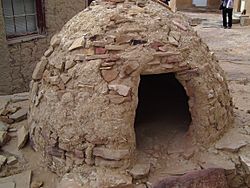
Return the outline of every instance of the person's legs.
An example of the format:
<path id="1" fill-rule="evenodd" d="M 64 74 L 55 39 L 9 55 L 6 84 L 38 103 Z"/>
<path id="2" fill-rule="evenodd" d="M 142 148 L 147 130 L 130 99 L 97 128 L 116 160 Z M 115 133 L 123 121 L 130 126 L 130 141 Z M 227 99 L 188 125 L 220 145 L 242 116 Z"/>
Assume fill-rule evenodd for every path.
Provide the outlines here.
<path id="1" fill-rule="evenodd" d="M 223 27 L 226 28 L 227 28 L 227 13 L 226 8 L 222 10 L 223 23 Z"/>
<path id="2" fill-rule="evenodd" d="M 233 9 L 228 9 L 228 28 L 231 28 L 232 26 L 232 19 Z"/>

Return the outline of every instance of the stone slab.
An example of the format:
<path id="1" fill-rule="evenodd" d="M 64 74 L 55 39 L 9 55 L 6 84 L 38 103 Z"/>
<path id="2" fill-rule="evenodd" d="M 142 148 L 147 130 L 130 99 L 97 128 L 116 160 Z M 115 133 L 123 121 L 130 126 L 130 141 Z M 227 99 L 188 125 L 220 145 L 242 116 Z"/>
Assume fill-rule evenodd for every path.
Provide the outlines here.
<path id="1" fill-rule="evenodd" d="M 215 147 L 216 149 L 223 150 L 231 152 L 236 152 L 241 148 L 247 145 L 250 141 L 250 136 L 245 135 L 241 134 L 239 130 L 235 128 L 230 130 L 216 143 Z"/>
<path id="2" fill-rule="evenodd" d="M 101 157 L 105 159 L 112 160 L 120 160 L 128 157 L 129 155 L 129 150 L 124 149 L 122 150 L 117 150 L 105 148 L 99 148 L 97 147 L 93 149 L 93 155 L 96 156 Z"/>
<path id="3" fill-rule="evenodd" d="M 0 188 L 15 188 L 15 183 L 13 182 L 8 182 L 4 183 L 0 183 Z"/>
<path id="4" fill-rule="evenodd" d="M 46 58 L 42 58 L 40 62 L 38 62 L 36 66 L 32 75 L 32 79 L 36 80 L 40 80 L 41 79 L 46 66 L 48 62 Z"/>
<path id="5" fill-rule="evenodd" d="M 7 125 L 1 121 L 0 122 L 0 131 L 7 131 L 8 129 Z"/>
<path id="6" fill-rule="evenodd" d="M 6 163 L 7 157 L 6 157 L 2 155 L 0 155 L 0 168 Z"/>
<path id="7" fill-rule="evenodd" d="M 5 131 L 0 131 L 0 146 L 2 146 L 7 142 L 8 138 L 7 132 Z"/>
<path id="8" fill-rule="evenodd" d="M 228 188 L 228 185 L 224 170 L 225 169 L 205 169 L 207 170 L 202 170 L 189 173 L 179 177 L 169 177 L 157 183 L 152 187 L 156 188 L 164 188 L 187 187 L 195 187 L 214 188 Z"/>
<path id="9" fill-rule="evenodd" d="M 23 120 L 27 118 L 28 108 L 22 108 L 13 114 L 8 117 L 16 122 L 22 121 Z"/>
<path id="10" fill-rule="evenodd" d="M 250 156 L 244 155 L 240 155 L 239 158 L 240 156 L 240 160 L 247 174 L 250 174 Z"/>
<path id="11" fill-rule="evenodd" d="M 10 183 L 10 185 L 12 185 L 11 183 L 15 183 L 16 187 L 14 188 L 30 188 L 31 176 L 31 170 L 27 170 L 29 171 L 26 171 L 22 173 L 7 177 L 3 178 L 0 178 L 0 185 L 4 183 Z M 7 188 L 6 186 L 5 188 Z"/>
<path id="12" fill-rule="evenodd" d="M 17 145 L 18 143 L 18 149 L 19 149 L 23 148 L 26 143 L 28 139 L 28 132 L 23 125 L 18 131 L 17 134 L 18 140 Z"/>
<path id="13" fill-rule="evenodd" d="M 12 95 L 11 98 L 11 102 L 15 103 L 18 102 L 29 100 L 29 92 L 24 92 L 22 93 L 17 93 Z"/>
<path id="14" fill-rule="evenodd" d="M 149 174 L 150 168 L 150 164 L 136 164 L 130 171 L 130 173 L 134 179 L 139 179 L 144 178 Z"/>

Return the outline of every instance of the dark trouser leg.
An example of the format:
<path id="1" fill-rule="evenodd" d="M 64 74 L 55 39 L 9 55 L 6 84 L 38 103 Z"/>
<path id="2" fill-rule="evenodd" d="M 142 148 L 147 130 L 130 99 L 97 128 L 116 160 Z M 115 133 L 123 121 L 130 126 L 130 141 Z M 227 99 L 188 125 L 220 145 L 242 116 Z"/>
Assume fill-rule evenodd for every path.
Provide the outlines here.
<path id="1" fill-rule="evenodd" d="M 222 10 L 223 22 L 223 27 L 227 27 L 227 11 L 226 10 L 228 9 L 224 9 Z"/>
<path id="2" fill-rule="evenodd" d="M 232 17 L 233 9 L 227 9 L 228 15 L 228 27 L 232 27 Z"/>

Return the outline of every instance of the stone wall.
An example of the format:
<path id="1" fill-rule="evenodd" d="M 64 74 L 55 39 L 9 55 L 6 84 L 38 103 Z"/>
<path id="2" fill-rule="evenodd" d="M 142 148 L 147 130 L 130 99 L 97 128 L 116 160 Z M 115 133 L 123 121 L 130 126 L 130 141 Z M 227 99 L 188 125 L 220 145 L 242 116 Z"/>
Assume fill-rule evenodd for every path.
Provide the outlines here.
<path id="1" fill-rule="evenodd" d="M 232 108 L 231 99 L 225 79 L 224 74 L 213 55 L 189 25 L 187 19 L 182 14 L 174 14 L 165 7 L 150 0 L 144 3 L 139 1 L 115 5 L 103 2 L 99 4 L 92 6 L 90 10 L 84 10 L 73 18 L 63 27 L 62 31 L 51 40 L 50 46 L 33 72 L 30 96 L 31 101 L 28 121 L 30 132 L 31 142 L 34 148 L 44 152 L 46 161 L 52 170 L 60 174 L 75 166 L 92 165 L 104 167 L 121 168 L 131 164 L 134 159 L 136 146 L 134 123 L 138 101 L 138 89 L 141 75 L 168 73 L 175 73 L 177 80 L 181 83 L 189 97 L 189 108 L 192 118 L 192 122 L 187 133 L 187 139 L 193 141 L 196 146 L 201 145 L 206 147 L 220 137 L 232 123 Z"/>
<path id="2" fill-rule="evenodd" d="M 61 29 L 62 26 L 71 18 L 86 7 L 86 0 L 73 0 L 69 2 L 65 0 L 49 0 L 45 2 L 46 28 L 46 35 L 35 39 L 24 42 L 20 40 L 8 45 L 9 51 L 9 56 L 10 62 L 6 61 L 2 63 L 9 66 L 8 67 L 9 75 L 3 76 L 9 79 L 11 83 L 7 84 L 8 90 L 4 89 L 5 93 L 13 93 L 27 91 L 31 77 L 33 71 L 36 64 L 45 51 L 52 35 Z M 1 86 L 1 82 L 8 83 L 1 78 L 0 84 Z M 1 20 L 4 17 L 0 16 L 0 27 L 1 25 Z M 6 40 L 2 42 L 6 47 Z M 1 57 L 3 53 L 4 54 L 8 54 L 0 51 Z M 0 15 L 3 15 L 2 12 Z M 1 67 L 1 71 L 3 70 Z M 2 71 L 1 74 L 2 77 Z"/>
<path id="3" fill-rule="evenodd" d="M 8 51 L 6 43 L 6 37 L 4 31 L 4 21 L 2 17 L 0 16 L 0 54 L 1 58 L 0 63 L 0 71 L 1 69 L 0 78 L 0 95 L 2 94 L 9 93 L 10 91 L 10 86 L 9 88 L 11 77 L 10 79 L 10 75 L 9 70 L 10 72 L 8 61 Z M 2 14 L 2 10 L 1 1 L 0 3 L 0 15 L 3 15 Z"/>

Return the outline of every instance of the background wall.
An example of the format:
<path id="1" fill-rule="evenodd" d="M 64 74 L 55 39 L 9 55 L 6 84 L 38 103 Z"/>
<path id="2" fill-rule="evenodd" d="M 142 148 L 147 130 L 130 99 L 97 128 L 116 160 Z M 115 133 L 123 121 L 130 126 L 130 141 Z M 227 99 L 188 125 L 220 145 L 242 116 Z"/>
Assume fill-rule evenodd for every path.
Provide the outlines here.
<path id="1" fill-rule="evenodd" d="M 220 5 L 221 1 L 222 0 L 208 0 L 207 2 L 208 8 L 211 8 L 218 9 Z"/>
<path id="2" fill-rule="evenodd" d="M 246 7 L 247 15 L 249 15 L 250 17 L 250 0 L 249 0 L 247 1 L 246 2 Z"/>
<path id="3" fill-rule="evenodd" d="M 170 3 L 171 1 L 170 5 L 173 10 L 175 10 L 177 8 L 179 10 L 185 9 L 188 8 L 192 8 L 193 6 L 193 0 L 171 0 Z M 211 8 L 214 9 L 212 8 L 218 9 L 218 8 L 220 4 L 221 0 L 207 0 L 207 8 Z"/>
<path id="4" fill-rule="evenodd" d="M 11 92 L 10 85 L 11 84 L 10 69 L 8 61 L 8 50 L 6 42 L 6 37 L 4 27 L 4 22 L 3 17 L 0 16 L 0 95 L 2 94 L 9 93 Z M 0 1 L 0 15 L 2 15 L 2 6 Z"/>
<path id="5" fill-rule="evenodd" d="M 178 10 L 192 7 L 192 0 L 176 0 L 176 6 Z"/>
<path id="6" fill-rule="evenodd" d="M 10 83 L 6 84 L 1 78 L 0 83 L 0 92 L 5 93 L 14 93 L 26 91 L 29 89 L 29 83 L 31 79 L 32 73 L 36 64 L 47 48 L 51 37 L 62 28 L 62 26 L 76 14 L 82 10 L 87 6 L 87 0 L 71 0 L 70 2 L 67 0 L 46 0 L 45 3 L 45 8 L 46 24 L 47 28 L 46 30 L 47 34 L 45 36 L 25 42 L 20 41 L 16 43 L 10 44 L 6 46 L 5 34 L 1 34 L 0 39 L 0 48 L 3 45 L 7 47 L 7 51 L 9 51 L 9 60 L 4 60 L 0 65 L 6 67 L 4 70 L 0 66 L 1 76 L 6 73 L 6 80 L 10 80 Z M 0 12 L 0 28 L 1 32 L 4 31 L 3 16 L 2 12 Z M 0 53 L 1 56 L 6 53 L 1 50 Z M 7 85 L 9 88 L 2 87 L 2 85 Z M 9 73 L 7 76 L 7 71 Z"/>

